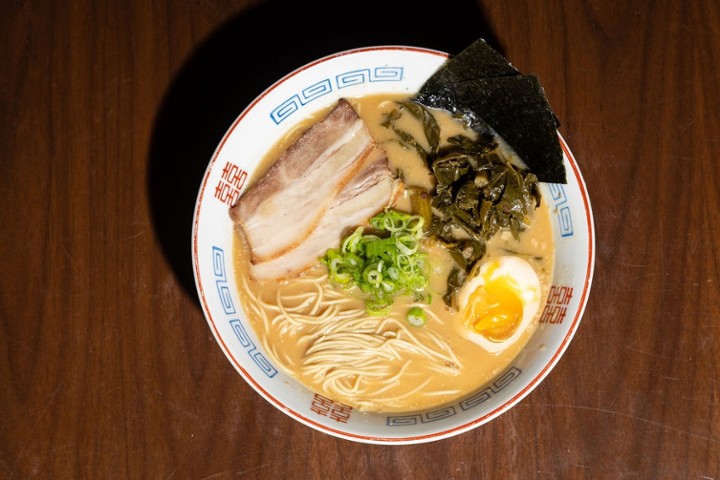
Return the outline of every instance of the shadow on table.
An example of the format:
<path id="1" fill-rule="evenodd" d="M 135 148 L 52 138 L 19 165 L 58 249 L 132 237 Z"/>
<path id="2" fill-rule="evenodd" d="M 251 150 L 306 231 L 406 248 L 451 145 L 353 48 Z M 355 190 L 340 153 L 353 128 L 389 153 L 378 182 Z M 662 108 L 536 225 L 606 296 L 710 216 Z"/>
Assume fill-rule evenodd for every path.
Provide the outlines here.
<path id="1" fill-rule="evenodd" d="M 149 153 L 148 192 L 155 232 L 170 265 L 186 293 L 197 300 L 191 260 L 191 236 L 194 207 L 204 172 L 217 145 L 230 125 L 246 106 L 267 87 L 286 74 L 312 60 L 335 52 L 352 48 L 388 44 L 417 46 L 457 53 L 481 36 L 499 50 L 503 50 L 487 25 L 483 14 L 474 0 L 451 0 L 444 2 L 442 8 L 429 10 L 417 9 L 415 0 L 366 0 L 352 6 L 352 16 L 343 15 L 337 1 L 322 0 L 311 2 L 268 0 L 240 13 L 221 26 L 193 52 L 171 83 L 156 117 Z"/>

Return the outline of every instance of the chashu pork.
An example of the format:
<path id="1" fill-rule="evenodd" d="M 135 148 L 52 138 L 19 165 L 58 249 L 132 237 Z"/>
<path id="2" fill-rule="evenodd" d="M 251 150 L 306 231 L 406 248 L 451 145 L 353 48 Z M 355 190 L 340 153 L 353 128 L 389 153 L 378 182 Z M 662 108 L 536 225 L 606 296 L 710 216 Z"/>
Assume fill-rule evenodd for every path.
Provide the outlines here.
<path id="1" fill-rule="evenodd" d="M 318 258 L 322 256 L 328 248 L 338 245 L 346 233 L 360 225 L 367 225 L 367 220 L 387 206 L 393 203 L 401 191 L 399 180 L 395 179 L 388 167 L 388 158 L 383 150 L 376 148 L 365 160 L 362 168 L 340 192 L 321 218 L 316 228 L 298 245 L 284 254 L 269 261 L 252 263 L 250 269 L 251 275 L 257 279 L 283 279 L 290 278 L 317 263 Z"/>
<path id="2" fill-rule="evenodd" d="M 362 160 L 375 148 L 374 141 L 365 125 L 348 102 L 342 99 L 325 118 L 312 126 L 294 143 L 279 158 L 230 210 L 230 214 L 243 230 L 251 250 L 253 263 L 271 260 L 285 253 L 299 244 L 312 232 L 333 200 L 357 172 L 362 164 Z"/>
<path id="3" fill-rule="evenodd" d="M 397 196 L 399 182 L 390 171 L 386 154 L 374 141 L 362 120 L 346 100 L 341 99 L 328 115 L 305 132 L 241 198 L 230 210 L 230 214 L 243 233 L 251 252 L 251 274 L 258 279 L 282 279 L 291 277 L 314 264 L 327 248 L 337 245 L 345 231 L 354 226 L 366 223 L 370 217 L 392 203 Z"/>

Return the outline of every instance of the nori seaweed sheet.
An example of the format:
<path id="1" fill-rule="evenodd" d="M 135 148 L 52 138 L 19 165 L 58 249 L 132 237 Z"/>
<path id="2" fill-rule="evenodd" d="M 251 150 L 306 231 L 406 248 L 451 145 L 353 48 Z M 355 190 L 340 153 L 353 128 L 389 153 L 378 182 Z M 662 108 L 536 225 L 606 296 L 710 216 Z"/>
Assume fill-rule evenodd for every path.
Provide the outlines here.
<path id="1" fill-rule="evenodd" d="M 450 58 L 423 85 L 413 100 L 428 107 L 440 108 L 467 116 L 470 120 L 472 128 L 482 135 L 492 131 L 500 136 L 509 144 L 541 182 L 566 183 L 566 174 L 557 129 L 560 124 L 548 101 L 538 77 L 533 74 L 522 74 L 503 56 L 491 47 L 482 39 L 478 39 L 460 53 Z"/>

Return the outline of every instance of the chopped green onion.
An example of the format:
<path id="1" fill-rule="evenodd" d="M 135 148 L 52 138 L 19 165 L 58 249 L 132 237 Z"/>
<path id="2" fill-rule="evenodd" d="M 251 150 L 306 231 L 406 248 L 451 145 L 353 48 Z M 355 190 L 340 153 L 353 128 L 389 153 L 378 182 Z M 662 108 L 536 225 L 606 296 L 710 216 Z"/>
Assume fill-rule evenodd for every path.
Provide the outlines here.
<path id="1" fill-rule="evenodd" d="M 370 219 L 369 224 L 374 230 L 373 234 L 365 233 L 365 227 L 358 227 L 342 241 L 338 249 L 328 249 L 321 260 L 328 268 L 330 282 L 347 290 L 357 286 L 365 296 L 366 311 L 373 315 L 386 315 L 396 298 L 401 295 L 409 295 L 416 299 L 426 298 L 425 289 L 428 282 L 425 269 L 425 255 L 419 247 L 424 234 L 423 228 L 425 220 L 419 215 L 413 215 L 387 209 Z"/>
<path id="2" fill-rule="evenodd" d="M 410 324 L 416 327 L 420 327 L 425 325 L 426 321 L 426 315 L 424 310 L 420 307 L 412 307 L 407 314 L 407 319 Z"/>

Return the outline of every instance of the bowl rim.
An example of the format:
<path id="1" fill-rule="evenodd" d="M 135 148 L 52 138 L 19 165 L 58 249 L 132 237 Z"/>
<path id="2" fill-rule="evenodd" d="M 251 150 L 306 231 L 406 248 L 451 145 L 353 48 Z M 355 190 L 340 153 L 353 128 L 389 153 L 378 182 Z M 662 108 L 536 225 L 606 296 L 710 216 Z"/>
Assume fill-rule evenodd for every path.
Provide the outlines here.
<path id="1" fill-rule="evenodd" d="M 198 229 L 203 200 L 210 172 L 227 141 L 249 112 L 271 92 L 295 76 L 322 63 L 341 57 L 369 52 L 404 51 L 448 58 L 452 55 L 440 50 L 415 46 L 392 44 L 347 49 L 317 58 L 291 71 L 274 82 L 246 105 L 226 130 L 214 151 L 204 172 L 195 203 L 193 215 L 191 249 L 193 275 L 204 316 L 224 354 L 244 380 L 262 397 L 276 408 L 297 421 L 318 431 L 343 439 L 361 443 L 401 445 L 425 443 L 455 436 L 487 423 L 516 405 L 537 387 L 555 367 L 568 348 L 578 329 L 586 308 L 594 276 L 596 245 L 594 217 L 585 181 L 574 156 L 561 133 L 557 132 L 563 152 L 572 170 L 572 176 L 577 182 L 578 189 L 583 202 L 584 225 L 587 229 L 587 255 L 582 292 L 576 313 L 560 344 L 539 372 L 523 384 L 522 389 L 499 406 L 481 416 L 454 426 L 422 433 L 400 436 L 386 436 L 355 433 L 315 422 L 266 390 L 235 356 L 215 324 L 200 275 L 200 263 L 198 251 Z"/>

